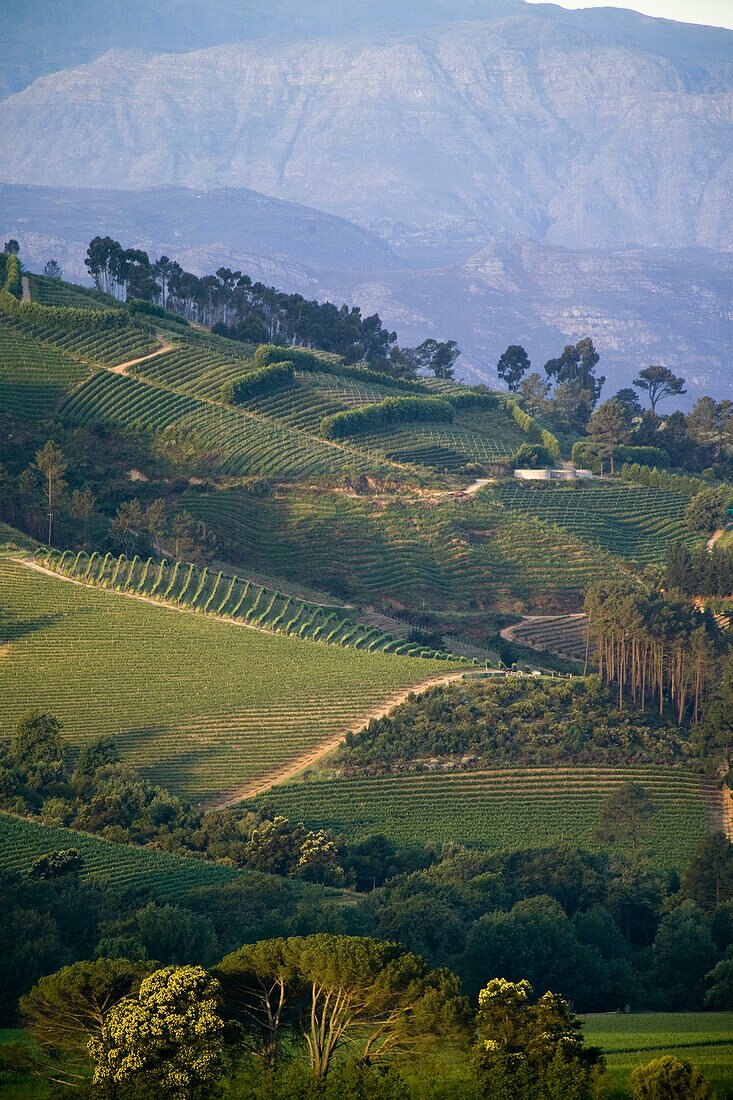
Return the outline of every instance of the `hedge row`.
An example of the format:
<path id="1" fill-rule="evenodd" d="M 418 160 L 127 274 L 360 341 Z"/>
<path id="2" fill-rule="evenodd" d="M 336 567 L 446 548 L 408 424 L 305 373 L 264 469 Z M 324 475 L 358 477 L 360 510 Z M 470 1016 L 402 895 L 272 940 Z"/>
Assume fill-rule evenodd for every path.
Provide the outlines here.
<path id="1" fill-rule="evenodd" d="M 632 463 L 638 465 L 657 468 L 668 465 L 669 459 L 667 452 L 659 448 L 650 446 L 638 447 L 621 445 L 614 448 L 614 459 L 618 462 Z M 590 468 L 596 473 L 600 472 L 602 460 L 607 456 L 607 449 L 596 444 L 581 440 L 574 444 L 572 450 L 572 461 L 575 466 Z"/>
<path id="2" fill-rule="evenodd" d="M 6 255 L 5 272 L 5 290 L 16 299 L 22 298 L 22 279 L 20 263 L 17 256 L 13 254 Z"/>
<path id="3" fill-rule="evenodd" d="M 379 403 L 367 405 L 356 409 L 341 412 L 324 417 L 320 425 L 320 433 L 324 438 L 331 439 L 343 438 L 378 429 L 397 423 L 412 421 L 427 422 L 432 421 L 451 422 L 453 418 L 453 406 L 441 397 L 427 396 L 429 397 L 390 397 Z"/>
<path id="4" fill-rule="evenodd" d="M 475 408 L 487 409 L 496 407 L 497 403 L 497 399 L 495 395 L 490 393 L 483 393 L 472 390 L 467 390 L 463 392 L 452 394 L 441 394 L 441 397 L 452 405 L 455 410 L 461 410 Z"/>
<path id="5" fill-rule="evenodd" d="M 268 393 L 292 384 L 294 377 L 294 366 L 291 361 L 273 363 L 261 367 L 225 382 L 221 389 L 222 400 L 233 405 L 237 405 L 250 398 L 264 393 Z"/>
<path id="6" fill-rule="evenodd" d="M 622 480 L 629 483 L 668 490 L 681 493 L 692 497 L 702 490 L 712 487 L 709 483 L 702 479 L 684 475 L 672 474 L 666 470 L 636 463 L 623 465 L 621 474 Z"/>
<path id="7" fill-rule="evenodd" d="M 507 398 L 504 403 L 508 412 L 520 428 L 531 439 L 543 445 L 555 461 L 561 461 L 560 445 L 556 437 L 549 430 L 544 429 L 527 413 L 523 410 L 513 398 Z"/>
<path id="8" fill-rule="evenodd" d="M 121 329 L 132 327 L 132 318 L 126 310 L 90 310 L 74 307 L 45 306 L 34 302 L 20 302 L 5 286 L 0 293 L 0 310 L 22 321 L 37 325 L 42 328 L 53 328 L 84 332 Z"/>
<path id="9" fill-rule="evenodd" d="M 255 367 L 261 367 L 271 363 L 291 361 L 297 370 L 330 374 L 354 379 L 361 382 L 377 384 L 389 388 L 395 388 L 418 393 L 428 393 L 427 387 L 418 381 L 401 378 L 366 368 L 338 363 L 323 359 L 314 353 L 302 348 L 263 344 L 258 347 L 254 354 Z"/>

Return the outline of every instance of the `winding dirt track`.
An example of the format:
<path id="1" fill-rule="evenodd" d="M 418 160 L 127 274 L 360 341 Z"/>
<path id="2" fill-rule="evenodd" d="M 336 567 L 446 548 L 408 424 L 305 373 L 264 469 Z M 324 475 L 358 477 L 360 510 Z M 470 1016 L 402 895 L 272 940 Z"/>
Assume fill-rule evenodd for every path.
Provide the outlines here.
<path id="1" fill-rule="evenodd" d="M 344 732 L 297 758 L 287 768 L 246 784 L 232 792 L 213 808 L 220 810 L 226 809 L 237 804 L 243 800 L 261 794 L 277 784 L 293 778 L 301 772 L 317 763 L 337 748 L 345 739 L 347 732 L 357 732 L 373 719 L 377 720 L 387 715 L 393 708 L 406 701 L 411 693 L 421 694 L 431 687 L 442 685 L 461 678 L 463 673 L 459 672 L 445 675 L 411 685 L 394 694 Z"/>
<path id="2" fill-rule="evenodd" d="M 113 373 L 122 375 L 126 375 L 128 368 L 161 355 L 173 349 L 174 345 L 168 342 L 158 334 L 157 338 L 162 346 L 155 351 L 145 356 L 121 363 L 108 369 Z"/>

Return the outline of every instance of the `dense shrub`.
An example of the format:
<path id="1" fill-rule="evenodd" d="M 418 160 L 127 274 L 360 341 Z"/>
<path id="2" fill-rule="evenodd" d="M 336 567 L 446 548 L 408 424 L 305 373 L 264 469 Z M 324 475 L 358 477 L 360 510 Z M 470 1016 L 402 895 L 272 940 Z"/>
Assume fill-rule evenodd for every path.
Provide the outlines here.
<path id="1" fill-rule="evenodd" d="M 456 410 L 481 409 L 495 408 L 497 404 L 497 399 L 495 395 L 491 393 L 483 393 L 468 389 L 463 392 L 448 394 L 441 394 L 442 398 L 450 403 Z"/>
<path id="2" fill-rule="evenodd" d="M 561 457 L 559 442 L 553 434 L 539 425 L 529 414 L 525 412 L 513 398 L 506 398 L 505 403 L 506 411 L 520 428 L 531 440 L 542 444 L 552 457 L 554 461 L 560 461 Z"/>
<path id="3" fill-rule="evenodd" d="M 363 383 L 376 384 L 389 388 L 394 388 L 421 393 L 429 392 L 425 386 L 416 380 L 401 378 L 364 367 L 352 366 L 329 359 L 322 358 L 317 354 L 302 348 L 264 344 L 256 349 L 254 356 L 255 367 L 260 367 L 272 363 L 286 361 L 292 362 L 298 371 L 325 373 L 354 379 Z"/>
<path id="4" fill-rule="evenodd" d="M 240 376 L 229 380 L 222 387 L 222 399 L 226 402 L 234 405 L 239 404 L 250 398 L 264 393 L 268 393 L 292 384 L 294 376 L 294 364 L 290 361 L 281 361 L 259 367 Z"/>
<path id="5" fill-rule="evenodd" d="M 320 427 L 321 436 L 328 439 L 344 438 L 379 429 L 396 423 L 413 422 L 450 422 L 453 418 L 453 406 L 441 397 L 390 397 L 379 403 L 364 406 L 360 408 L 337 413 L 323 418 Z"/>

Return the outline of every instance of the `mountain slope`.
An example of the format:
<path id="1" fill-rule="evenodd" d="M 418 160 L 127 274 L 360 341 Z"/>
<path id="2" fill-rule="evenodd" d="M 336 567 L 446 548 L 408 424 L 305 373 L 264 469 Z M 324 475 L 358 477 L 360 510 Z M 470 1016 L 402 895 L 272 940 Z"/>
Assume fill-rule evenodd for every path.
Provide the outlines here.
<path id="1" fill-rule="evenodd" d="M 399 223 L 421 226 L 478 224 L 493 233 L 518 233 L 572 246 L 611 244 L 732 247 L 733 234 L 723 201 L 731 181 L 729 68 L 720 56 L 732 35 L 707 29 L 718 51 L 696 52 L 694 35 L 686 55 L 620 42 L 605 24 L 524 9 L 528 13 L 435 27 L 376 42 L 352 36 L 309 41 L 238 43 L 177 55 L 114 49 L 91 64 L 43 78 L 5 101 L 0 134 L 6 153 L 3 173 L 7 181 L 132 188 L 161 184 L 245 186 L 392 230 Z"/>

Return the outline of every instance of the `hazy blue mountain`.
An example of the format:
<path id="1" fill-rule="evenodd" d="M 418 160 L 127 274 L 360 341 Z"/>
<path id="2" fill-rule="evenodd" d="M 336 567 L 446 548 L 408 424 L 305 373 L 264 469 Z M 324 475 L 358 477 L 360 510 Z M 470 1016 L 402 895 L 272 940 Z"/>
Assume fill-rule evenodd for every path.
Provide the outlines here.
<path id="1" fill-rule="evenodd" d="M 733 256 L 704 250 L 571 250 L 538 242 L 517 240 L 493 244 L 461 263 L 442 269 L 374 274 L 355 279 L 344 274 L 321 280 L 319 291 L 325 297 L 344 293 L 369 312 L 378 311 L 389 327 L 395 327 L 406 344 L 431 335 L 438 339 L 456 338 L 463 352 L 459 365 L 463 378 L 496 383 L 495 365 L 508 344 L 523 343 L 536 369 L 580 337 L 591 334 L 601 355 L 601 370 L 608 378 L 604 396 L 629 383 L 641 367 L 659 362 L 688 378 L 688 395 L 679 402 L 689 405 L 703 393 L 730 397 L 733 386 L 730 310 Z"/>
<path id="2" fill-rule="evenodd" d="M 139 191 L 125 191 L 39 187 L 0 184 L 0 235 L 16 237 L 22 244 L 23 261 L 39 270 L 51 256 L 60 263 L 68 277 L 81 280 L 88 276 L 83 261 L 89 240 L 98 234 L 114 236 L 127 246 L 147 249 L 154 257 L 167 254 L 197 273 L 210 272 L 220 266 L 245 269 L 252 275 L 284 288 L 307 287 L 323 270 L 390 270 L 399 264 L 380 237 L 344 219 L 243 189 L 225 188 L 200 193 L 178 187 L 162 187 Z"/>
<path id="3" fill-rule="evenodd" d="M 478 229 L 496 237 L 509 233 L 575 247 L 633 245 L 731 248 L 733 231 L 726 204 L 733 174 L 729 48 L 733 34 L 706 28 L 685 38 L 677 25 L 605 12 L 576 13 L 521 5 L 521 13 L 430 26 L 389 36 L 347 33 L 335 19 L 327 39 L 265 38 L 183 53 L 154 54 L 116 47 L 88 65 L 48 75 L 4 101 L 0 124 L 4 180 L 19 183 L 126 188 L 174 184 L 197 188 L 242 186 L 325 210 L 381 230 L 392 239 L 443 232 L 464 239 Z M 640 29 L 638 43 L 627 33 L 632 23 Z M 371 3 L 359 11 L 385 10 Z"/>

